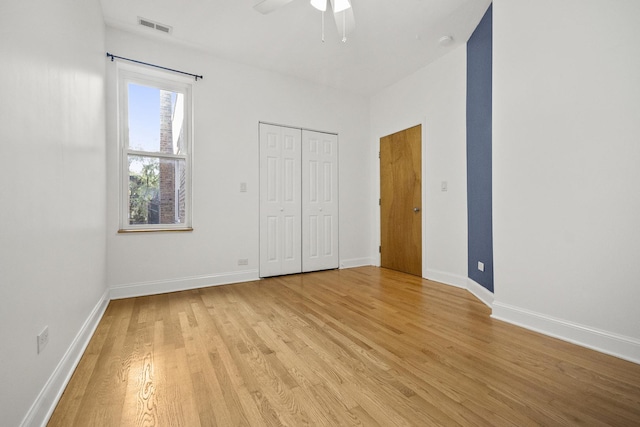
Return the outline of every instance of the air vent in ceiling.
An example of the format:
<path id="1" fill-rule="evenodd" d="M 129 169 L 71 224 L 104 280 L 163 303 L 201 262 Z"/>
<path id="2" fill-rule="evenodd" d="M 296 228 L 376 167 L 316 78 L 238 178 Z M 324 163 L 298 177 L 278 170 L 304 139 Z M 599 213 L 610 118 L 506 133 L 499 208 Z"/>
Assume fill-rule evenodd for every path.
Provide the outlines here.
<path id="1" fill-rule="evenodd" d="M 143 26 L 150 28 L 169 34 L 171 34 L 172 30 L 172 27 L 164 24 L 158 23 L 154 21 L 144 18 L 138 17 L 138 23 Z"/>
<path id="2" fill-rule="evenodd" d="M 156 29 L 160 31 L 162 31 L 166 33 L 170 33 L 171 32 L 171 28 L 170 27 L 157 24 L 156 25 Z"/>

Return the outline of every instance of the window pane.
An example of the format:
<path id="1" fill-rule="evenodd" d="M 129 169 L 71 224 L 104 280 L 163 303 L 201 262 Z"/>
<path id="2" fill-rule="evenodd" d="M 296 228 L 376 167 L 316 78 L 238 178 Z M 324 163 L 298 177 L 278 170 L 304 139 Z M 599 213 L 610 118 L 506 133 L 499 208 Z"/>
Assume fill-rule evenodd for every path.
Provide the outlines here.
<path id="1" fill-rule="evenodd" d="M 128 155 L 129 169 L 129 225 L 146 224 L 185 224 L 186 173 L 185 168 L 186 162 L 181 159 L 161 159 L 154 157 Z"/>
<path id="2" fill-rule="evenodd" d="M 129 130 L 128 147 L 132 150 L 178 154 L 185 154 L 185 149 L 183 139 L 184 108 L 184 94 L 141 85 L 128 83 L 128 117 Z"/>

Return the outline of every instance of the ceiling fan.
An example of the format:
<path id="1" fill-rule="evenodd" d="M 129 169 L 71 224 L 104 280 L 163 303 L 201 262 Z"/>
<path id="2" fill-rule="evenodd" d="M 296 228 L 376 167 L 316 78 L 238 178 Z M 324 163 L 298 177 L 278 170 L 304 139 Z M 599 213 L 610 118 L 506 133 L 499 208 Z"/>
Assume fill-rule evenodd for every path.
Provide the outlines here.
<path id="1" fill-rule="evenodd" d="M 355 23 L 353 11 L 350 0 L 310 0 L 310 4 L 315 8 L 322 12 L 322 40 L 324 43 L 324 13 L 328 8 L 333 11 L 333 15 L 338 29 L 342 28 L 342 42 L 346 42 L 347 38 L 347 34 L 352 32 L 355 27 Z M 254 9 L 263 14 L 267 14 L 272 12 L 289 3 L 294 0 L 263 0 L 254 5 Z"/>

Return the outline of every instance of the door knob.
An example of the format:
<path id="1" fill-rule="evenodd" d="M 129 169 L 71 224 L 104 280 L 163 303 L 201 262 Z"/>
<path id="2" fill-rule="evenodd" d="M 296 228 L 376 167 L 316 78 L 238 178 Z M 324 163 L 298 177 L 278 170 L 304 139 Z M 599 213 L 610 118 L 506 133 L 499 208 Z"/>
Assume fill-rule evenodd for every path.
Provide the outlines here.
<path id="1" fill-rule="evenodd" d="M 420 210 L 420 208 L 418 207 L 414 207 L 413 210 L 415 213 L 419 212 Z"/>

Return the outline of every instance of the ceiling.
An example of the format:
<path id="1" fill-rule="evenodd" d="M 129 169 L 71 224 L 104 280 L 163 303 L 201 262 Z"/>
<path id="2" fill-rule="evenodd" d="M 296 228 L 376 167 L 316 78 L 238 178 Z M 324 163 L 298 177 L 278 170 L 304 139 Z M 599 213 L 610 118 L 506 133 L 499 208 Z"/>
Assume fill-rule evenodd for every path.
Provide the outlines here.
<path id="1" fill-rule="evenodd" d="M 362 95 L 371 95 L 409 75 L 467 41 L 492 0 L 351 0 L 355 21 L 355 27 L 344 44 L 331 14 L 327 11 L 325 25 L 325 42 L 321 42 L 321 13 L 310 5 L 309 0 L 294 0 L 272 13 L 263 15 L 252 8 L 258 0 L 101 0 L 105 23 L 110 26 L 163 40 L 187 45 L 204 50 L 222 58 L 275 71 Z M 172 27 L 172 34 L 167 34 L 138 25 L 138 16 Z M 437 40 L 446 35 L 453 37 L 454 43 L 447 47 L 440 46 Z"/>

